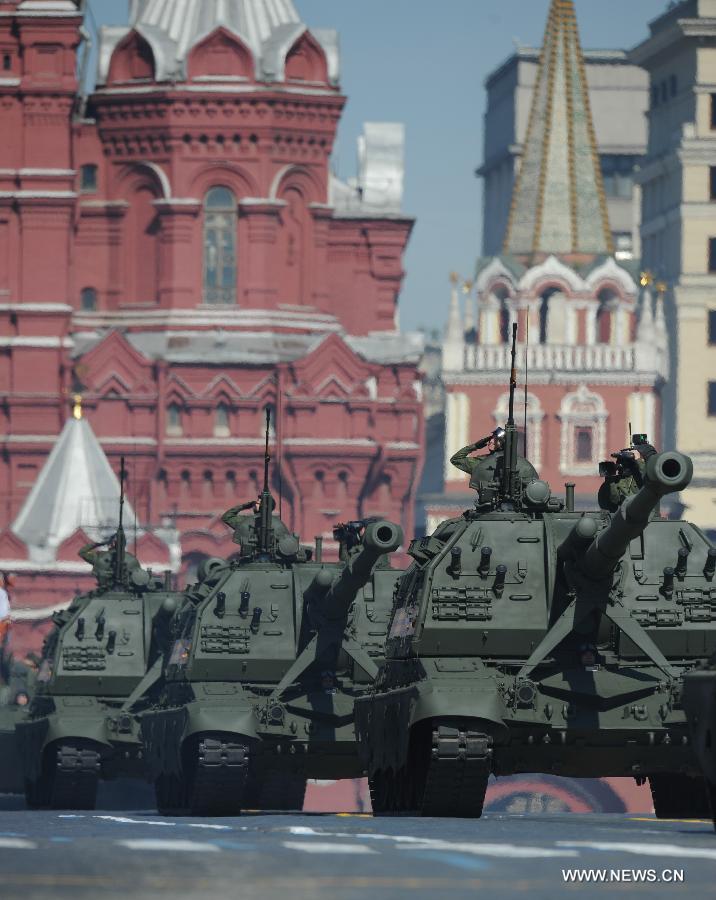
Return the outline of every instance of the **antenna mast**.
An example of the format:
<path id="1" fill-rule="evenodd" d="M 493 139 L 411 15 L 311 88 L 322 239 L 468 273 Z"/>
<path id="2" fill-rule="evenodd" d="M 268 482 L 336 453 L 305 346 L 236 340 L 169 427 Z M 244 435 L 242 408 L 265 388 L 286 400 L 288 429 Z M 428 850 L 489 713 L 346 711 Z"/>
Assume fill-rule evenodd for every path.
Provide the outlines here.
<path id="1" fill-rule="evenodd" d="M 272 527 L 273 499 L 270 492 L 269 483 L 269 467 L 271 459 L 269 447 L 271 414 L 270 407 L 266 407 L 266 423 L 264 469 L 264 481 L 259 510 L 259 525 L 260 529 L 259 542 L 259 551 L 263 554 L 270 554 L 272 539 Z"/>
<path id="2" fill-rule="evenodd" d="M 125 562 L 126 539 L 123 526 L 123 518 L 125 499 L 125 482 L 126 478 L 125 457 L 122 455 L 120 469 L 120 489 L 119 512 L 119 520 L 115 540 L 115 583 L 121 584 L 124 570 Z"/>
<path id="3" fill-rule="evenodd" d="M 528 370 L 529 332 L 529 308 L 526 317 L 526 338 L 524 363 L 525 375 L 524 398 L 524 427 L 523 454 L 526 459 L 528 455 L 527 438 L 528 440 Z"/>
<path id="4" fill-rule="evenodd" d="M 517 469 L 517 443 L 518 437 L 514 419 L 514 405 L 517 382 L 516 371 L 516 357 L 517 323 L 513 323 L 512 328 L 511 367 L 508 419 L 506 423 L 502 488 L 505 499 L 514 499 L 514 485 Z"/>

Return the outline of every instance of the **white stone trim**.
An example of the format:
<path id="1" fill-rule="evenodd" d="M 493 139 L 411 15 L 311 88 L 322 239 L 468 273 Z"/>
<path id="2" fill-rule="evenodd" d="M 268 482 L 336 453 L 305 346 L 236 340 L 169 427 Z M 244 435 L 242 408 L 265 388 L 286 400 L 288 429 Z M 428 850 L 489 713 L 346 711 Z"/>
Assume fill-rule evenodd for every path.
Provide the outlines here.
<path id="1" fill-rule="evenodd" d="M 467 475 L 450 464 L 450 459 L 453 454 L 469 443 L 470 423 L 470 401 L 468 393 L 448 391 L 446 395 L 445 414 L 444 482 L 463 482 Z"/>
<path id="2" fill-rule="evenodd" d="M 507 268 L 499 257 L 494 257 L 489 264 L 483 268 L 478 277 L 476 283 L 476 288 L 478 293 L 483 293 L 491 287 L 493 282 L 503 279 L 515 290 L 517 286 L 514 274 Z"/>
<path id="3" fill-rule="evenodd" d="M 73 169 L 45 168 L 20 168 L 22 169 L 16 170 L 18 175 L 22 177 L 41 176 L 74 177 L 78 172 Z M 7 170 L 8 172 L 13 170 Z"/>
<path id="4" fill-rule="evenodd" d="M 656 417 L 656 398 L 653 392 L 634 392 L 627 397 L 627 428 L 630 421 L 633 433 L 646 433 L 652 442 L 656 439 L 655 429 Z"/>
<path id="5" fill-rule="evenodd" d="M 164 195 L 164 199 L 169 199 L 172 195 L 172 190 L 170 181 L 168 176 L 164 170 L 159 164 L 144 160 L 142 160 L 132 164 L 135 166 L 139 165 L 148 169 L 154 174 L 155 174 L 161 186 Z"/>
<path id="6" fill-rule="evenodd" d="M 20 347 L 35 348 L 60 348 L 71 349 L 75 346 L 73 340 L 69 338 L 43 337 L 16 337 L 10 338 L 0 337 L 0 346 L 14 348 Z"/>
<path id="7" fill-rule="evenodd" d="M 20 444 L 24 443 L 47 444 L 53 444 L 56 442 L 58 435 L 30 435 L 6 434 L 0 436 L 0 443 L 9 443 Z"/>
<path id="8" fill-rule="evenodd" d="M 184 310 L 123 310 L 116 312 L 85 313 L 79 312 L 73 318 L 77 324 L 94 330 L 103 327 L 119 327 L 133 325 L 147 326 L 156 325 L 168 328 L 191 326 L 219 326 L 228 331 L 232 328 L 285 327 L 331 332 L 342 332 L 342 326 L 335 316 L 323 313 L 307 311 L 296 313 L 282 308 L 276 311 L 257 309 L 202 306 Z"/>
<path id="9" fill-rule="evenodd" d="M 17 191 L 0 191 L 0 199 L 74 199 L 78 197 L 77 192 L 71 191 L 49 191 L 27 190 L 19 190 Z"/>
<path id="10" fill-rule="evenodd" d="M 0 312 L 37 313 L 72 313 L 73 307 L 67 304 L 61 303 L 37 303 L 31 302 L 29 303 L 18 303 L 0 304 Z"/>
<path id="11" fill-rule="evenodd" d="M 353 439 L 328 437 L 324 438 L 314 438 L 288 438 L 282 441 L 282 445 L 287 446 L 330 446 L 365 447 L 376 447 L 376 441 L 366 438 L 357 438 Z M 258 443 L 263 445 L 263 441 L 259 440 Z"/>
<path id="12" fill-rule="evenodd" d="M 114 437 L 105 437 L 99 438 L 99 442 L 103 445 L 126 444 L 138 446 L 156 446 L 158 442 L 152 438 L 146 438 L 126 436 L 118 436 Z"/>
<path id="13" fill-rule="evenodd" d="M 523 276 L 518 285 L 518 289 L 523 292 L 528 293 L 535 289 L 541 282 L 551 280 L 563 281 L 575 293 L 587 290 L 587 286 L 585 282 L 575 271 L 565 264 L 554 255 L 550 255 L 544 262 L 539 265 L 531 267 Z"/>
<path id="14" fill-rule="evenodd" d="M 618 265 L 613 257 L 609 256 L 603 263 L 589 273 L 586 279 L 586 285 L 592 292 L 596 294 L 601 283 L 608 281 L 616 282 L 622 289 L 625 294 L 635 296 L 637 292 L 637 286 L 631 276 L 625 269 Z"/>
<path id="15" fill-rule="evenodd" d="M 562 422 L 560 440 L 560 471 L 562 475 L 578 476 L 597 475 L 599 460 L 603 459 L 606 453 L 606 425 L 608 414 L 603 398 L 582 383 L 577 390 L 564 396 L 557 416 Z M 593 458 L 588 462 L 579 463 L 575 457 L 575 429 L 585 427 L 593 429 Z"/>
<path id="16" fill-rule="evenodd" d="M 175 93 L 203 93 L 244 94 L 256 93 L 260 94 L 277 93 L 306 96 L 337 97 L 335 89 L 323 88 L 295 87 L 280 82 L 270 83 L 268 87 L 263 85 L 225 84 L 220 85 L 208 84 L 177 84 L 166 81 L 157 81 L 150 84 L 140 86 L 128 84 L 124 86 L 110 87 L 99 87 L 95 93 L 102 95 L 156 94 L 164 94 L 168 91 Z"/>

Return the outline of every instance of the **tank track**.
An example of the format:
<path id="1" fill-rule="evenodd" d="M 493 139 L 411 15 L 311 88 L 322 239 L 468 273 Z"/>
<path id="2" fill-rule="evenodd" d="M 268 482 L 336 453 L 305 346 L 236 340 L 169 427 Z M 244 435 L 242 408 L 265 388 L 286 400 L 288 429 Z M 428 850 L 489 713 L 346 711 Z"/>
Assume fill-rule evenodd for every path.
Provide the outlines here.
<path id="1" fill-rule="evenodd" d="M 238 815 L 242 810 L 249 766 L 249 752 L 247 746 L 218 739 L 203 738 L 197 746 L 193 775 L 190 786 L 188 800 L 188 809 L 190 814 L 200 816 L 223 816 Z"/>
<path id="2" fill-rule="evenodd" d="M 391 770 L 374 772 L 369 779 L 369 783 L 374 814 L 380 815 L 413 812 L 426 817 L 452 817 L 479 818 L 482 814 L 492 758 L 490 740 L 486 735 L 463 726 L 435 723 L 432 731 L 416 737 L 406 765 L 397 772 Z"/>
<path id="3" fill-rule="evenodd" d="M 423 793 L 418 802 L 421 815 L 435 817 L 454 817 L 479 818 L 482 814 L 486 790 L 491 767 L 492 752 L 489 746 L 489 739 L 485 734 L 456 726 L 438 725 L 433 728 L 431 751 Z"/>
<path id="4" fill-rule="evenodd" d="M 95 808 L 101 768 L 101 758 L 99 752 L 85 748 L 65 745 L 59 747 L 48 757 L 46 770 L 37 782 L 28 782 L 26 794 L 30 807 L 48 807 L 52 809 L 91 810 Z"/>
<path id="5" fill-rule="evenodd" d="M 704 777 L 691 777 L 680 774 L 659 774 L 649 776 L 649 783 L 656 817 L 661 819 L 676 818 L 700 818 L 711 819 L 714 813 L 709 802 L 709 796 L 711 792 Z"/>

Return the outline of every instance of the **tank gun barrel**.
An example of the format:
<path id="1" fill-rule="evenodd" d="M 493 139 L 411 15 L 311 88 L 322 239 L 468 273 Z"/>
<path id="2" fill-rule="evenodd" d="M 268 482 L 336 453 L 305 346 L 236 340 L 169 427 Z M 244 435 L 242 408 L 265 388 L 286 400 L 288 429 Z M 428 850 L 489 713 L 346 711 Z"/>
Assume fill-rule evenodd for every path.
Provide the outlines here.
<path id="1" fill-rule="evenodd" d="M 332 586 L 326 583 L 326 579 L 319 573 L 307 592 L 309 601 L 325 619 L 337 620 L 346 615 L 357 594 L 367 583 L 378 560 L 385 554 L 394 552 L 403 542 L 403 531 L 400 526 L 385 520 L 377 520 L 367 525 L 360 545 L 350 556 L 344 570 Z"/>
<path id="2" fill-rule="evenodd" d="M 628 548 L 631 541 L 643 532 L 660 501 L 667 494 L 680 491 L 687 487 L 693 477 L 693 464 L 691 458 L 674 450 L 653 455 L 646 461 L 645 482 L 640 490 L 621 505 L 608 526 L 597 535 L 588 547 L 580 563 L 581 570 L 588 578 L 597 579 L 606 577 L 613 571 Z"/>

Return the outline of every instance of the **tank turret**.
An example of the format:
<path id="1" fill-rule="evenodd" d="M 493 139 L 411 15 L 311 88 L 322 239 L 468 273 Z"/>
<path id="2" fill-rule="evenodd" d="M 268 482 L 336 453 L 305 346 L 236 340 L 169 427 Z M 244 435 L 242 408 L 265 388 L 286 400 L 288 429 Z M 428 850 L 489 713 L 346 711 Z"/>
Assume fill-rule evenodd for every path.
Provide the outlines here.
<path id="1" fill-rule="evenodd" d="M 399 526 L 379 519 L 350 522 L 333 531 L 340 548 L 339 561 L 322 560 L 322 536 L 316 537 L 315 554 L 274 514 L 275 502 L 269 490 L 269 419 L 267 415 L 264 484 L 259 500 L 228 510 L 222 520 L 234 529 L 234 540 L 242 548 L 237 558 L 206 560 L 172 621 L 173 648 L 167 656 L 163 689 L 157 705 L 141 714 L 144 749 L 160 812 L 190 811 L 193 815 L 234 815 L 246 808 L 301 810 L 308 778 L 357 778 L 366 773 L 357 751 L 353 715 L 356 697 L 366 692 L 378 673 L 398 572 L 382 559 L 400 545 L 404 536 Z"/>
<path id="2" fill-rule="evenodd" d="M 693 474 L 693 463 L 689 457 L 677 452 L 672 451 L 654 455 L 647 460 L 645 483 L 639 491 L 620 506 L 607 527 L 597 535 L 587 548 L 580 562 L 580 570 L 591 579 L 604 578 L 612 572 L 627 551 L 632 540 L 642 534 L 662 497 L 670 493 L 684 490 L 691 481 Z"/>
<path id="3" fill-rule="evenodd" d="M 639 782 L 649 780 L 657 818 L 701 817 L 707 809 L 707 794 L 687 732 L 681 685 L 691 684 L 694 708 L 703 712 L 716 679 L 683 675 L 716 650 L 715 553 L 700 528 L 656 515 L 661 497 L 686 488 L 692 477 L 692 460 L 677 452 L 656 453 L 643 435 L 633 436 L 628 480 L 611 462 L 603 473 L 620 486 L 615 499 L 576 511 L 573 483 L 566 484 L 565 501 L 552 497 L 549 485 L 519 463 L 514 412 L 516 341 L 513 329 L 510 405 L 504 431 L 493 432 L 495 448 L 468 466 L 468 454 L 486 444 L 484 439 L 457 452 L 450 461 L 471 476 L 479 496 L 474 508 L 440 523 L 432 534 L 412 541 L 407 552 L 414 562 L 397 582 L 385 655 L 372 689 L 355 700 L 356 731 L 368 775 L 374 812 L 474 817 L 482 813 L 489 776 L 539 772 L 584 778 L 632 774 Z M 693 725 L 706 772 L 716 772 L 709 735 L 715 719 L 713 711 Z"/>
<path id="4" fill-rule="evenodd" d="M 349 554 L 346 565 L 338 579 L 334 582 L 326 578 L 324 571 L 318 573 L 309 587 L 306 598 L 313 613 L 317 613 L 325 620 L 341 620 L 346 616 L 359 591 L 365 586 L 370 578 L 374 568 L 383 555 L 394 552 L 403 542 L 403 532 L 400 526 L 385 520 L 368 521 L 359 544 Z M 363 525 L 363 523 L 351 523 L 351 525 Z M 337 531 L 347 526 L 339 526 Z"/>

